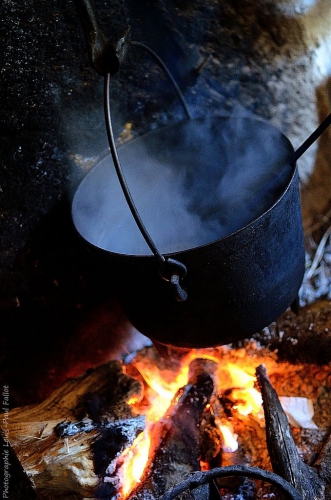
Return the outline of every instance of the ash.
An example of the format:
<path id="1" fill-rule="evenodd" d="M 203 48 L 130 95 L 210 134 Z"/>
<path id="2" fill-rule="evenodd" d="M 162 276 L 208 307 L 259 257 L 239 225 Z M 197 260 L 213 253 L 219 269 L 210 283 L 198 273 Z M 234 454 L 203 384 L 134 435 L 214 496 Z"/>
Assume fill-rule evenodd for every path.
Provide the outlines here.
<path id="1" fill-rule="evenodd" d="M 302 285 L 299 292 L 300 305 L 304 306 L 322 298 L 330 300 L 331 298 L 331 225 L 325 232 L 318 245 L 315 242 L 312 236 L 308 237 L 306 259 L 306 269 Z"/>

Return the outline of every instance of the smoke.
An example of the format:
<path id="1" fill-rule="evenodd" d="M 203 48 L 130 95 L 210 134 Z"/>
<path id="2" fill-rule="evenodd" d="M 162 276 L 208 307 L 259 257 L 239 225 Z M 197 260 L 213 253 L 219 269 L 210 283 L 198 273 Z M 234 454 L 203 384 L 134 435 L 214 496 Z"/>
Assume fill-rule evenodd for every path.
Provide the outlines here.
<path id="1" fill-rule="evenodd" d="M 257 119 L 231 116 L 188 121 L 155 131 L 126 145 L 119 150 L 119 155 L 128 185 L 140 215 L 148 231 L 161 252 L 170 253 L 203 245 L 227 236 L 255 220 L 273 205 L 291 180 L 292 168 L 287 163 L 292 151 L 290 143 L 277 129 Z M 73 216 L 76 227 L 85 239 L 99 247 L 116 253 L 142 255 L 151 253 L 135 223 L 126 202 L 115 173 L 111 158 L 107 157 L 87 175 L 76 194 L 73 205 Z"/>

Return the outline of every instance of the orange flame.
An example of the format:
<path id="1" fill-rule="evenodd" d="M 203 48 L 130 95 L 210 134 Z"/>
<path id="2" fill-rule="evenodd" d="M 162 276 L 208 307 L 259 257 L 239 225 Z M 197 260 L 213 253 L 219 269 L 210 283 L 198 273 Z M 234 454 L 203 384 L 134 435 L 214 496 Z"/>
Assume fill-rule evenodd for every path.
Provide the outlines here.
<path id="1" fill-rule="evenodd" d="M 257 415 L 261 412 L 262 404 L 262 398 L 260 393 L 254 388 L 248 388 L 244 389 L 234 389 L 232 392 L 232 399 L 239 401 L 232 407 L 235 409 L 243 416 L 251 414 Z"/>
<path id="2" fill-rule="evenodd" d="M 173 401 L 175 395 L 179 389 L 187 384 L 189 371 L 189 364 L 193 358 L 190 357 L 182 363 L 179 373 L 175 377 L 173 373 L 166 370 L 159 370 L 156 365 L 151 365 L 140 362 L 135 363 L 135 366 L 143 377 L 148 387 L 147 387 L 145 396 L 149 403 L 148 409 L 144 411 L 146 418 L 146 430 L 138 436 L 131 446 L 122 453 L 120 460 L 123 464 L 121 467 L 122 484 L 123 484 L 121 492 L 123 497 L 126 498 L 140 481 L 148 462 L 151 445 L 151 435 L 153 430 L 154 424 L 160 420 L 165 414 Z"/>
<path id="3" fill-rule="evenodd" d="M 188 382 L 189 366 L 192 361 L 197 358 L 208 359 L 220 364 L 220 359 L 206 350 L 193 350 L 182 360 L 180 370 L 176 374 L 168 370 L 161 370 L 155 365 L 147 361 L 133 363 L 146 382 L 145 397 L 149 405 L 142 410 L 146 417 L 146 430 L 136 438 L 131 447 L 125 450 L 119 459 L 121 464 L 120 473 L 122 480 L 121 498 L 127 498 L 140 481 L 148 462 L 153 445 L 151 436 L 156 422 L 163 418 L 172 404 L 176 405 L 174 398 L 179 389 L 185 386 Z M 225 365 L 221 365 L 216 376 L 219 390 L 232 389 L 231 398 L 234 402 L 234 407 L 239 414 L 246 415 L 250 413 L 258 414 L 262 406 L 262 399 L 260 394 L 254 387 L 255 377 L 230 362 Z M 238 446 L 237 437 L 232 431 L 229 424 L 224 423 L 222 419 L 215 419 L 223 438 L 223 450 L 229 452 L 237 450 Z M 133 400 L 129 404 L 137 403 Z"/>
<path id="4" fill-rule="evenodd" d="M 178 374 L 174 378 L 174 374 L 166 370 L 161 371 L 155 366 L 144 365 L 143 363 L 136 363 L 136 367 L 144 379 L 148 386 L 146 393 L 146 397 L 150 404 L 148 411 L 147 409 L 146 418 L 147 422 L 157 422 L 162 418 L 168 409 L 177 391 L 182 387 L 187 384 L 189 369 L 188 363 L 183 364 Z"/>
<path id="5" fill-rule="evenodd" d="M 228 363 L 226 367 L 231 381 L 231 385 L 228 385 L 228 388 L 233 388 L 231 394 L 231 399 L 237 403 L 232 407 L 237 410 L 238 413 L 244 416 L 250 414 L 257 415 L 261 412 L 262 404 L 262 395 L 254 387 L 254 385 L 256 378 L 237 366 L 230 363 Z"/>
<path id="6" fill-rule="evenodd" d="M 121 468 L 121 474 L 123 477 L 123 482 L 122 493 L 125 498 L 140 481 L 140 480 L 145 468 L 148 459 L 151 442 L 151 438 L 147 432 L 142 432 L 137 437 L 130 448 L 128 448 L 122 453 L 121 458 L 123 460 L 123 464 Z"/>

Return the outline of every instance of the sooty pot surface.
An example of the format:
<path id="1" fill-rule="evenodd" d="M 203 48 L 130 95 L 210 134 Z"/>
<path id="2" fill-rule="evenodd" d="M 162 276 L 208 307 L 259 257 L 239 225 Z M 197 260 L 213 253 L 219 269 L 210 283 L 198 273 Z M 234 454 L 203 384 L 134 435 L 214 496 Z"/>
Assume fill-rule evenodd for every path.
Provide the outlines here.
<path id="1" fill-rule="evenodd" d="M 72 208 L 73 221 L 77 230 L 110 272 L 118 290 L 118 296 L 129 319 L 140 332 L 161 343 L 181 347 L 202 347 L 226 344 L 250 336 L 269 324 L 287 309 L 296 298 L 304 274 L 304 249 L 297 170 L 287 162 L 293 153 L 293 147 L 287 138 L 270 124 L 254 118 L 217 116 L 199 120 L 189 120 L 156 130 L 121 147 L 118 152 L 128 185 L 140 215 L 155 243 L 166 258 L 174 258 L 186 266 L 187 274 L 180 285 L 187 291 L 187 299 L 179 303 L 174 297 L 172 287 L 161 278 L 157 261 L 150 251 L 133 219 L 116 176 L 110 155 L 105 156 L 85 177 L 75 193 Z"/>

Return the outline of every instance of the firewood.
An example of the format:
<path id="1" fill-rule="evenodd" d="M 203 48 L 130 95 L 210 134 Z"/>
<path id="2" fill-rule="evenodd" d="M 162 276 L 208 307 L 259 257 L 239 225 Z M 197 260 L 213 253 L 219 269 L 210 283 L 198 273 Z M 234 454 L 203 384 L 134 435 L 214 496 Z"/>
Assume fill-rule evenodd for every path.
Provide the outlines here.
<path id="1" fill-rule="evenodd" d="M 283 410 L 277 394 L 270 382 L 265 367 L 261 365 L 255 370 L 262 395 L 266 424 L 266 431 L 267 445 L 273 469 L 273 471 L 291 484 L 301 495 L 304 500 L 324 500 L 325 482 L 318 475 L 317 471 L 303 462 L 300 457 L 291 434 L 288 420 Z"/>
<path id="2" fill-rule="evenodd" d="M 0 445 L 2 452 L 2 466 L 0 470 L 0 483 L 2 486 L 2 494 L 1 498 L 5 499 L 28 500 L 37 500 L 37 496 L 32 484 L 32 483 L 26 474 L 11 447 L 6 437 L 0 436 Z"/>
<path id="3" fill-rule="evenodd" d="M 75 493 L 79 497 L 91 497 L 98 496 L 100 490 L 104 488 L 103 475 L 105 470 L 122 450 L 131 443 L 144 428 L 145 420 L 143 416 L 134 416 L 127 402 L 132 396 L 141 397 L 143 384 L 123 373 L 121 362 L 114 361 L 88 372 L 80 378 L 70 379 L 41 404 L 13 409 L 6 419 L 6 428 L 2 430 L 20 462 L 26 475 L 30 478 L 40 499 L 56 498 L 66 495 L 68 499 Z"/>
<path id="4" fill-rule="evenodd" d="M 318 458 L 314 465 L 317 469 L 320 477 L 329 485 L 331 482 L 331 434 L 330 434 L 320 453 Z"/>
<path id="5" fill-rule="evenodd" d="M 141 500 L 145 498 L 158 498 L 165 493 L 167 489 L 179 482 L 189 474 L 200 469 L 199 458 L 200 453 L 199 442 L 199 425 L 204 408 L 209 401 L 213 390 L 213 382 L 209 373 L 202 370 L 200 362 L 196 362 L 188 385 L 181 389 L 174 398 L 177 403 L 172 405 L 165 417 L 156 425 L 154 434 L 159 436 L 159 442 L 148 472 L 142 480 L 142 485 L 130 496 L 130 500 Z"/>

